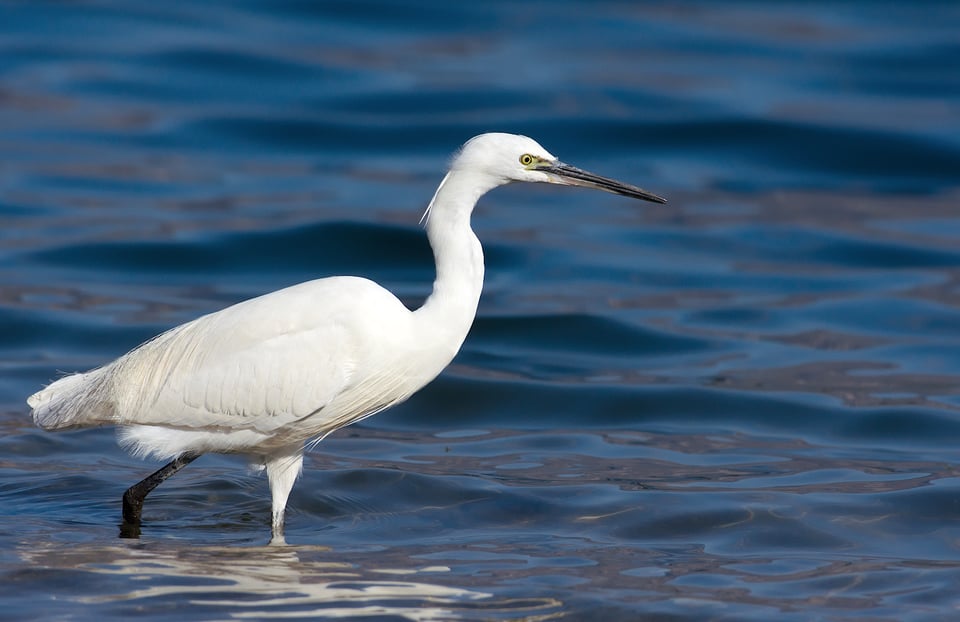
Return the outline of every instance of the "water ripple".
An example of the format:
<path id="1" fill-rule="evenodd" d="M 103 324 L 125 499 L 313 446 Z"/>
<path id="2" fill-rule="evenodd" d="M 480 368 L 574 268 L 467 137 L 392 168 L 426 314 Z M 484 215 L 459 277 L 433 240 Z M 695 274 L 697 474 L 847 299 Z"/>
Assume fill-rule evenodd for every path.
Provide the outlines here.
<path id="1" fill-rule="evenodd" d="M 0 589 L 9 619 L 359 617 L 418 620 L 483 619 L 950 619 L 955 612 L 959 575 L 956 438 L 960 433 L 960 221 L 956 213 L 960 160 L 956 4 L 776 4 L 519 3 L 329 4 L 282 2 L 6 4 L 0 32 L 0 415 Z M 244 299 L 307 279 L 342 273 L 374 278 L 415 308 L 429 292 L 435 269 L 419 220 L 453 149 L 472 134 L 492 130 L 529 133 L 566 161 L 647 187 L 670 198 L 666 206 L 637 206 L 614 196 L 548 187 L 507 187 L 485 196 L 473 218 L 487 258 L 486 284 L 475 327 L 450 370 L 406 404 L 328 438 L 311 454 L 289 505 L 287 547 L 264 547 L 270 523 L 267 482 L 234 457 L 205 456 L 149 497 L 142 540 L 125 546 L 116 541 L 120 494 L 155 467 L 123 455 L 106 428 L 52 436 L 32 427 L 23 398 L 63 372 L 96 367 L 169 327 Z"/>

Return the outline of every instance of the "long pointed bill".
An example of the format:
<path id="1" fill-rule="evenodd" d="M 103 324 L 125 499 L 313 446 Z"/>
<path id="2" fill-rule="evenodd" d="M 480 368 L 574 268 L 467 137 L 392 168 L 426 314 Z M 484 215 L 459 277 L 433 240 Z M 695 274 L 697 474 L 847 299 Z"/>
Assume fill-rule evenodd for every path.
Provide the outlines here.
<path id="1" fill-rule="evenodd" d="M 643 200 L 662 204 L 667 202 L 666 199 L 638 187 L 594 174 L 560 162 L 552 162 L 536 169 L 542 172 L 547 173 L 555 183 L 592 188 Z"/>

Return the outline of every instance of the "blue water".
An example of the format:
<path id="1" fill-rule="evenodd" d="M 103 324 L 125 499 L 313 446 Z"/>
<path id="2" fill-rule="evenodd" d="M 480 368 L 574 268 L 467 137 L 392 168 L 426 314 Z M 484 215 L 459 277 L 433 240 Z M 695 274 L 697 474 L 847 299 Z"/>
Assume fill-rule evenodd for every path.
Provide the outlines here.
<path id="1" fill-rule="evenodd" d="M 955 3 L 572 2 L 398 3 L 283 2 L 0 2 L 0 602 L 0 619 L 95 620 L 310 619 L 352 616 L 380 620 L 948 620 L 960 610 L 960 126 L 960 7 Z M 646 187 L 671 199 L 667 206 L 639 204 L 613 195 L 543 186 L 499 188 L 482 201 L 473 222 L 487 252 L 487 280 L 476 323 L 458 358 L 438 380 L 402 406 L 332 435 L 310 454 L 287 511 L 287 547 L 269 547 L 269 498 L 265 479 L 236 458 L 206 455 L 158 489 L 147 501 L 141 540 L 116 538 L 122 490 L 157 467 L 124 455 L 109 428 L 52 435 L 33 428 L 23 399 L 60 373 L 97 367 L 168 327 L 243 299 L 318 276 L 348 273 L 376 278 L 413 307 L 429 293 L 433 261 L 418 220 L 456 146 L 480 131 L 528 133 L 569 163 Z"/>

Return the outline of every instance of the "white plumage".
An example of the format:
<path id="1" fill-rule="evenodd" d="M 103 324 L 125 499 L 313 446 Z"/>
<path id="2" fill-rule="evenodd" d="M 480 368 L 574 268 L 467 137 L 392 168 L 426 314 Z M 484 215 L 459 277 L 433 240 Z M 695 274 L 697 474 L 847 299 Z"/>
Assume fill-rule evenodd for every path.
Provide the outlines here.
<path id="1" fill-rule="evenodd" d="M 423 216 L 438 269 L 433 291 L 421 308 L 410 312 L 393 294 L 370 280 L 356 277 L 334 277 L 307 282 L 248 300 L 169 330 L 101 368 L 59 379 L 28 399 L 36 424 L 45 429 L 56 430 L 103 425 L 120 425 L 120 443 L 135 454 L 166 459 L 192 456 L 138 493 L 140 505 L 150 490 L 197 455 L 209 452 L 246 454 L 267 468 L 273 499 L 273 531 L 275 540 L 282 541 L 283 516 L 287 498 L 302 465 L 303 444 L 403 401 L 438 375 L 456 355 L 474 319 L 482 287 L 484 269 L 482 249 L 469 224 L 475 202 L 491 188 L 516 180 L 587 186 L 660 203 L 662 199 L 637 188 L 566 166 L 528 137 L 505 134 L 483 134 L 463 145 Z M 139 523 L 139 506 L 128 520 Z"/>

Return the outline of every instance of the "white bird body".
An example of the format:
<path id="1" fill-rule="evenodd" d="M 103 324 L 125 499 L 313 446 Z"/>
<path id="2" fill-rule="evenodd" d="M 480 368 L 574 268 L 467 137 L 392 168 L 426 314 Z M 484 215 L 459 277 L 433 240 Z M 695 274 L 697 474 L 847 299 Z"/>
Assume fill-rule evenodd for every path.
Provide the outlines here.
<path id="1" fill-rule="evenodd" d="M 404 399 L 437 375 L 453 357 L 449 344 L 432 344 L 417 337 L 415 317 L 391 293 L 369 280 L 353 277 L 335 277 L 303 283 L 234 305 L 171 329 L 106 366 L 89 372 L 65 377 L 31 398 L 38 424 L 49 430 L 95 425 L 150 426 L 175 429 L 183 433 L 173 445 L 158 444 L 158 439 L 135 434 L 134 452 L 168 459 L 185 452 L 202 453 L 240 450 L 237 439 L 257 439 L 253 446 L 267 450 L 322 435 L 345 424 L 344 418 L 361 417 Z M 376 317 L 356 313 L 357 308 L 377 309 Z M 416 365 L 408 370 L 409 352 L 417 351 Z"/>
<path id="2" fill-rule="evenodd" d="M 304 444 L 403 401 L 436 377 L 456 355 L 474 319 L 482 287 L 484 269 L 482 249 L 469 224 L 476 200 L 490 189 L 513 180 L 576 183 L 654 200 L 663 200 L 631 186 L 606 187 L 606 178 L 559 178 L 554 173 L 591 175 L 562 164 L 530 138 L 504 134 L 485 134 L 468 141 L 454 161 L 426 211 L 427 231 L 438 269 L 433 291 L 421 308 L 410 312 L 393 294 L 371 280 L 355 277 L 332 277 L 306 282 L 251 299 L 169 330 L 101 368 L 59 379 L 28 399 L 37 425 L 49 430 L 105 425 L 120 426 L 120 443 L 136 454 L 167 458 L 211 452 L 245 454 L 267 467 L 273 498 L 274 538 L 282 541 L 283 512 L 291 488 L 301 469 Z M 540 165 L 517 164 L 533 157 Z"/>

